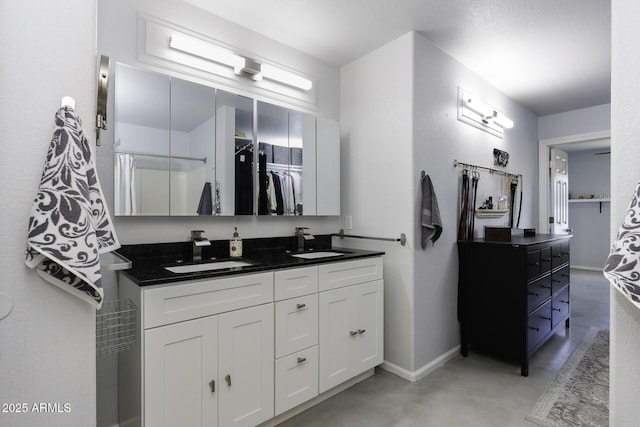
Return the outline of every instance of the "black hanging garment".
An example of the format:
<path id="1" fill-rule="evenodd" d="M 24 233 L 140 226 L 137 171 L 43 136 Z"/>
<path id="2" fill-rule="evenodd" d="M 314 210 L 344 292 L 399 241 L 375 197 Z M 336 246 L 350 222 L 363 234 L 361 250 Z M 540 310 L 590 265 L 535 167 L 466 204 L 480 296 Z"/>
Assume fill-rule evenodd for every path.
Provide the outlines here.
<path id="1" fill-rule="evenodd" d="M 258 215 L 269 215 L 268 202 L 267 192 L 268 184 L 268 179 L 266 170 L 267 160 L 267 156 L 264 151 L 260 151 L 258 157 L 259 164 L 258 167 L 259 189 L 259 196 Z"/>
<path id="2" fill-rule="evenodd" d="M 458 234 L 458 240 L 467 240 L 467 233 L 468 209 L 469 187 L 468 171 L 465 169 L 462 173 L 461 203 L 461 211 L 459 223 Z"/>
<path id="3" fill-rule="evenodd" d="M 471 192 L 469 195 L 471 202 L 469 207 L 468 220 L 468 226 L 467 239 L 472 241 L 474 237 L 475 221 L 475 210 L 477 193 L 479 177 L 479 173 L 475 171 L 473 173 L 472 171 Z"/>
<path id="4" fill-rule="evenodd" d="M 249 215 L 253 214 L 253 185 L 252 180 L 253 158 L 253 152 L 251 148 L 245 146 L 237 151 L 235 155 L 235 215 Z"/>

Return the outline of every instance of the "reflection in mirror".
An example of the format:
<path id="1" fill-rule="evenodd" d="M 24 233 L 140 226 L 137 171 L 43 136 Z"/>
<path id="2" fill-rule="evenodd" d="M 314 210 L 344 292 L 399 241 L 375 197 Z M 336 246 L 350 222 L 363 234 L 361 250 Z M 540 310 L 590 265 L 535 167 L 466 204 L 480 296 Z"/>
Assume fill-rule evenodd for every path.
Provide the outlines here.
<path id="1" fill-rule="evenodd" d="M 259 164 L 258 173 L 259 190 L 258 205 L 258 211 L 260 215 L 303 215 L 302 171 L 303 123 L 303 113 L 289 110 L 285 108 L 262 102 L 258 102 L 258 129 L 259 149 L 258 160 Z"/>
<path id="2" fill-rule="evenodd" d="M 171 78 L 171 130 L 170 153 L 170 215 L 207 215 L 220 214 L 219 198 L 212 183 L 215 183 L 215 89 L 176 78 Z"/>
<path id="3" fill-rule="evenodd" d="M 116 63 L 115 90 L 115 99 L 114 178 L 114 215 L 166 215 L 170 214 L 168 189 L 169 185 L 170 108 L 169 103 L 170 80 L 168 76 L 139 69 Z"/>
<path id="4" fill-rule="evenodd" d="M 216 96 L 216 175 L 222 215 L 251 215 L 255 212 L 253 206 L 254 202 L 253 190 L 254 186 L 253 131 L 253 99 L 222 91 L 217 89 Z"/>

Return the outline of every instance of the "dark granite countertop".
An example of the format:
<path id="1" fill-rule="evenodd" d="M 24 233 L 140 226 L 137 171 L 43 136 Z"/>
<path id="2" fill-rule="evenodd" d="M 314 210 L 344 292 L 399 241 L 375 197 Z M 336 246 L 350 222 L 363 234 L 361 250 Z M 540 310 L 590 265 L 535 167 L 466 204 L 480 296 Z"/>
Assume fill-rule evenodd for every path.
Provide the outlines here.
<path id="1" fill-rule="evenodd" d="M 299 252 L 294 249 L 296 240 L 292 238 L 243 239 L 243 258 L 229 258 L 228 253 L 228 240 L 212 241 L 212 245 L 203 248 L 202 261 L 192 261 L 191 256 L 191 242 L 184 242 L 132 245 L 124 245 L 117 252 L 132 261 L 132 269 L 120 271 L 139 286 L 145 286 L 192 280 L 214 278 L 232 275 L 262 272 L 278 269 L 300 267 L 384 255 L 384 252 L 354 249 L 332 248 L 330 236 L 316 236 L 305 252 L 333 251 L 343 253 L 343 255 L 324 258 L 306 259 L 290 256 Z M 199 272 L 181 273 L 173 273 L 164 268 L 169 267 L 232 260 L 248 262 L 252 265 Z"/>
<path id="2" fill-rule="evenodd" d="M 521 246 L 525 246 L 572 238 L 572 235 L 552 234 L 537 234 L 533 236 L 512 235 L 510 240 L 508 241 L 486 240 L 481 238 L 472 240 L 459 240 L 457 245 L 466 245 L 487 244 L 498 245 Z"/>

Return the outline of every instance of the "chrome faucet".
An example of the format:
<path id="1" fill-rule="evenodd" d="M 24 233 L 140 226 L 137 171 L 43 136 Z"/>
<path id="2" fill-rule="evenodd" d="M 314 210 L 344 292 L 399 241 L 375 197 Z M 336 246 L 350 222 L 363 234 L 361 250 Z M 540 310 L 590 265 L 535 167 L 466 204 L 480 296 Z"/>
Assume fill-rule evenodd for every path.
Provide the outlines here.
<path id="1" fill-rule="evenodd" d="M 207 238 L 202 236 L 202 233 L 204 233 L 204 230 L 191 230 L 192 252 L 194 261 L 198 261 L 202 259 L 202 246 L 210 246 L 211 242 Z"/>
<path id="2" fill-rule="evenodd" d="M 310 229 L 307 227 L 296 227 L 295 230 L 295 234 L 297 237 L 297 248 L 298 252 L 303 252 L 305 249 L 305 240 L 311 240 L 315 238 L 313 235 L 304 231 Z"/>

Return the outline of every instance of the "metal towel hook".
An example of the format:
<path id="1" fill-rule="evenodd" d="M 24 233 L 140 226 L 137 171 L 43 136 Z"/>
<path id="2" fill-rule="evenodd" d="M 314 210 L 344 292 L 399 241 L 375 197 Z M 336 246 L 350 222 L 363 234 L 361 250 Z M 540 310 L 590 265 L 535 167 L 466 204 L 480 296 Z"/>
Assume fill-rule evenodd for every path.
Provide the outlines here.
<path id="1" fill-rule="evenodd" d="M 102 55 L 100 61 L 98 77 L 97 106 L 96 129 L 96 145 L 100 147 L 100 130 L 107 130 L 107 107 L 110 60 L 108 56 Z"/>

